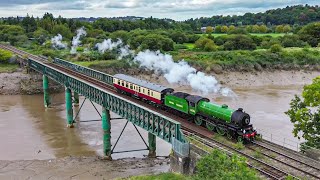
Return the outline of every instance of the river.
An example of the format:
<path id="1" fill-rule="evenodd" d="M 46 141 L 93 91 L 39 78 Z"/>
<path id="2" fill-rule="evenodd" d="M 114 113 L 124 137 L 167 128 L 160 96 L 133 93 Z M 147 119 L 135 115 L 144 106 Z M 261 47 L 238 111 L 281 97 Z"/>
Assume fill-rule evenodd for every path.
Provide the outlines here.
<path id="1" fill-rule="evenodd" d="M 26 96 L 22 95 L 8 96 L 4 95 L 0 96 L 0 160 L 6 160 L 48 159 L 71 156 L 102 155 L 102 133 L 101 122 L 97 121 L 87 122 L 77 122 L 74 129 L 68 129 L 65 122 L 66 116 L 64 101 L 64 93 L 52 96 L 53 105 L 46 110 L 43 105 L 43 95 L 38 95 Z M 265 137 L 270 139 L 272 133 L 273 140 L 277 140 L 281 143 L 285 137 L 287 143 L 289 140 L 298 141 L 291 133 L 293 126 L 284 112 L 288 110 L 290 101 L 294 96 L 294 94 L 301 94 L 302 86 L 287 86 L 281 87 L 269 86 L 255 88 L 233 89 L 237 96 L 236 98 L 207 96 L 212 100 L 220 104 L 224 103 L 233 108 L 242 107 L 245 111 L 251 115 L 251 121 L 254 125 Z M 137 149 L 142 149 L 146 147 L 130 122 L 114 151 Z M 99 116 L 90 102 L 87 99 L 77 119 L 79 121 L 98 120 Z M 112 141 L 114 145 L 126 121 L 124 120 L 113 120 L 111 129 Z M 157 139 L 157 155 L 168 155 L 170 152 L 171 145 L 158 138 Z M 114 154 L 112 158 L 133 157 L 141 157 L 147 155 L 147 151 L 138 152 Z M 139 128 L 141 133 L 147 142 L 147 133 Z M 97 105 L 97 109 L 101 111 L 101 107 Z M 76 112 L 79 107 L 73 108 Z M 111 114 L 112 117 L 118 117 L 114 114 Z M 296 144 L 291 142 L 292 146 Z"/>

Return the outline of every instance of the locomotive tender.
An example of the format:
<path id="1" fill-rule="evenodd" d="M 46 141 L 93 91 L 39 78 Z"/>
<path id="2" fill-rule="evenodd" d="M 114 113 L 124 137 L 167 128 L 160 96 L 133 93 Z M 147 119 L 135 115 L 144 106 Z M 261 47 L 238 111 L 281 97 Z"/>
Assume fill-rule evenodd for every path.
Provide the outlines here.
<path id="1" fill-rule="evenodd" d="M 226 135 L 230 139 L 236 139 L 239 141 L 253 141 L 257 133 L 253 128 L 252 124 L 250 124 L 250 118 L 249 114 L 245 113 L 242 108 L 235 110 L 230 108 L 226 105 L 220 105 L 211 103 L 209 99 L 200 96 L 192 95 L 182 92 L 174 92 L 174 89 L 163 86 L 122 74 L 117 74 L 113 76 L 113 86 L 121 93 L 136 97 L 145 101 L 152 103 L 157 106 L 163 108 L 189 120 L 200 126 L 206 126 L 208 130 L 212 131 L 216 130 L 221 135 Z"/>

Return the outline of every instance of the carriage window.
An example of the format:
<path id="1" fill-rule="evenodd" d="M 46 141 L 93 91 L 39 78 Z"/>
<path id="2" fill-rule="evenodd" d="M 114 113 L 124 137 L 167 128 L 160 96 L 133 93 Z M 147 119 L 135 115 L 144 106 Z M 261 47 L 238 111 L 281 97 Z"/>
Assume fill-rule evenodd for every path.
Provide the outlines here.
<path id="1" fill-rule="evenodd" d="M 151 91 L 151 96 L 153 96 L 153 91 Z"/>
<path id="2" fill-rule="evenodd" d="M 130 83 L 126 83 L 126 87 L 128 88 L 129 84 Z"/>
<path id="3" fill-rule="evenodd" d="M 120 80 L 118 80 L 118 85 L 120 85 Z"/>
<path id="4" fill-rule="evenodd" d="M 130 85 L 130 89 L 133 89 L 133 85 L 131 83 Z"/>
<path id="5" fill-rule="evenodd" d="M 138 86 L 138 91 L 141 92 L 140 86 L 139 88 Z"/>
<path id="6" fill-rule="evenodd" d="M 150 90 L 148 90 L 148 95 L 150 95 Z"/>
<path id="7" fill-rule="evenodd" d="M 124 85 L 124 81 L 121 81 L 122 85 L 123 87 Z"/>
<path id="8" fill-rule="evenodd" d="M 145 93 L 145 89 L 143 89 L 143 93 Z"/>

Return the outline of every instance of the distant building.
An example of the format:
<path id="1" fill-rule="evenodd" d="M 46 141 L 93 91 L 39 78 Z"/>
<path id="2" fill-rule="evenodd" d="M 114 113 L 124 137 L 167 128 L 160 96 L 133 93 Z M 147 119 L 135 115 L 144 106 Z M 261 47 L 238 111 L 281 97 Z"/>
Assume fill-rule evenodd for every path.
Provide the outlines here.
<path id="1" fill-rule="evenodd" d="M 202 33 L 206 33 L 206 27 L 201 27 L 201 29 Z"/>

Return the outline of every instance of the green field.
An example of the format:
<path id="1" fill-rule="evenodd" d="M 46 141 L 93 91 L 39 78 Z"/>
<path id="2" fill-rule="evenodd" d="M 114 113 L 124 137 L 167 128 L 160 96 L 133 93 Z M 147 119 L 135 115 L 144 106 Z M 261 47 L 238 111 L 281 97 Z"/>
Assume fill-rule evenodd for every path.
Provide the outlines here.
<path id="1" fill-rule="evenodd" d="M 281 37 L 285 35 L 285 33 L 249 33 L 250 35 L 257 36 L 268 36 L 277 37 Z M 215 37 L 229 35 L 227 34 L 213 33 L 211 34 Z M 208 35 L 204 33 L 202 34 L 197 34 L 202 36 L 206 36 Z"/>

